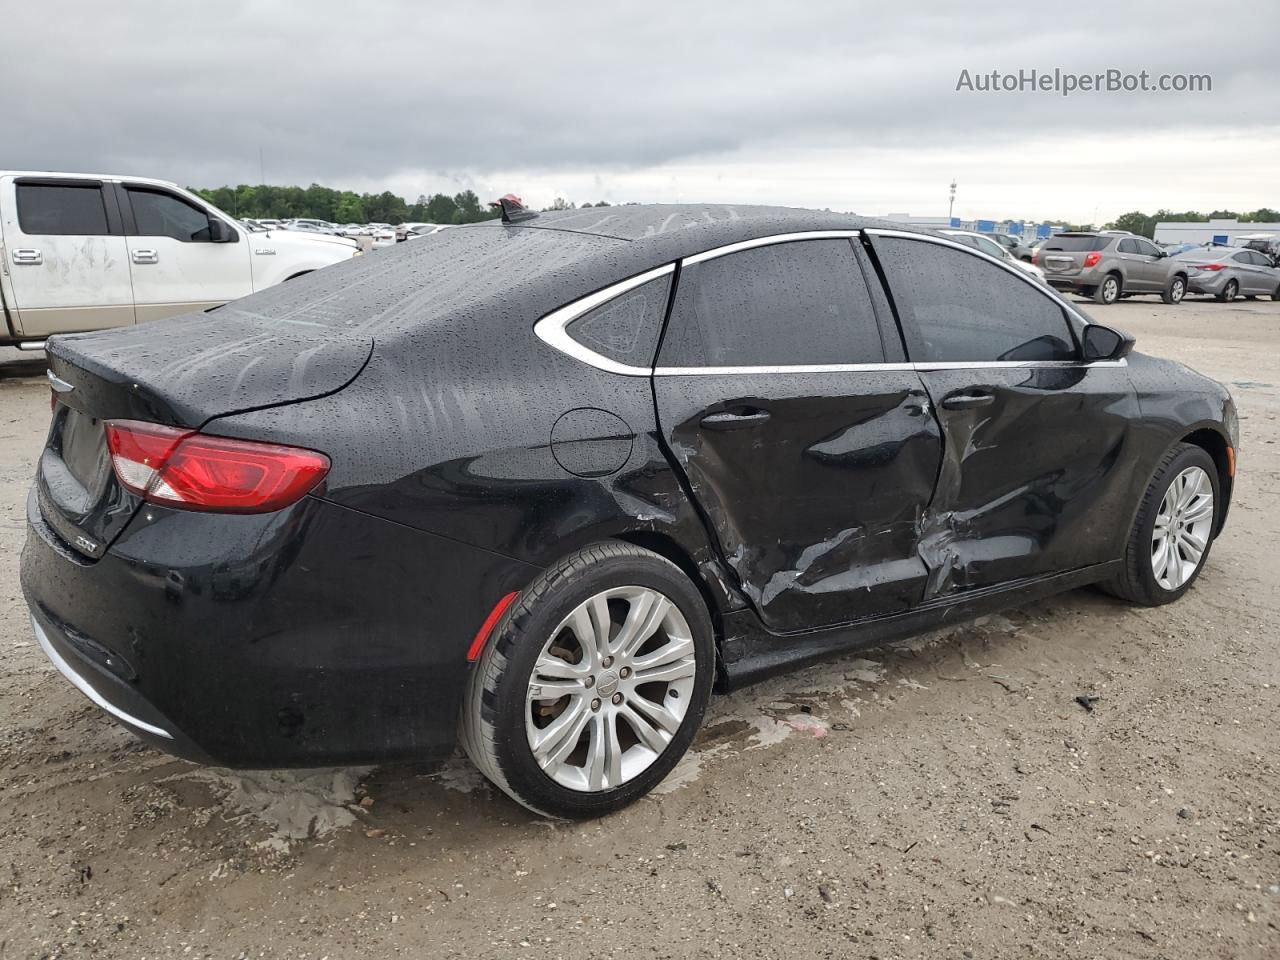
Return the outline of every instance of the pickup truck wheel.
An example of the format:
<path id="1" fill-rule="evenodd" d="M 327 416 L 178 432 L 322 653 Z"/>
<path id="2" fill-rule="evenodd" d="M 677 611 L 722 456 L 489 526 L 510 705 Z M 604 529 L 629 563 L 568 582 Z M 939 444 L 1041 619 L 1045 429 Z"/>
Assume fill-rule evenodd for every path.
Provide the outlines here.
<path id="1" fill-rule="evenodd" d="M 1093 300 L 1098 303 L 1108 305 L 1115 303 L 1119 299 L 1121 292 L 1121 284 L 1119 276 L 1115 274 L 1108 274 L 1093 292 Z"/>
<path id="2" fill-rule="evenodd" d="M 1239 285 L 1237 281 L 1233 279 L 1228 281 L 1222 292 L 1216 295 L 1216 299 L 1220 302 L 1230 302 L 1235 300 L 1239 292 Z"/>
<path id="3" fill-rule="evenodd" d="M 1171 281 L 1168 287 L 1162 294 L 1163 301 L 1168 304 L 1178 304 L 1184 297 L 1186 290 L 1186 280 L 1181 276 L 1175 276 Z"/>

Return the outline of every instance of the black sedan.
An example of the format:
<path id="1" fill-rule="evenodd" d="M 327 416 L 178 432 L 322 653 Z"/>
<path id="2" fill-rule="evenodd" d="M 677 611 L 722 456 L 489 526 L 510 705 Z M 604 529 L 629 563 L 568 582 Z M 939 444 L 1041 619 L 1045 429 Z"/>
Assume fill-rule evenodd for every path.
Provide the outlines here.
<path id="1" fill-rule="evenodd" d="M 1131 338 L 1097 323 L 1016 268 L 940 236 L 844 215 L 768 208 L 633 206 L 534 216 L 509 203 L 503 221 L 457 228 L 324 270 L 202 314 L 49 342 L 53 419 L 29 501 L 21 580 L 38 640 L 58 668 L 104 710 L 155 745 L 201 762 L 260 767 L 430 759 L 462 746 L 491 781 L 530 809 L 554 816 L 595 816 L 629 803 L 661 781 L 690 744 L 712 693 L 815 658 L 1094 582 L 1139 605 L 1172 602 L 1193 584 L 1225 519 L 1233 482 L 1238 422 L 1225 388 L 1177 364 L 1132 352 Z"/>

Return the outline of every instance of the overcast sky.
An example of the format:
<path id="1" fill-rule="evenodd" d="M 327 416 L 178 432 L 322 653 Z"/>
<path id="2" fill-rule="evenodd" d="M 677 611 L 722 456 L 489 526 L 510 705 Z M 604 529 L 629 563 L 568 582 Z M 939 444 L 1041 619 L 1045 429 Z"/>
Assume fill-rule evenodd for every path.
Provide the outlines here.
<path id="1" fill-rule="evenodd" d="M 260 159 L 267 181 L 417 194 L 473 188 L 486 200 L 511 190 L 539 207 L 553 200 L 765 202 L 874 213 L 946 214 L 949 181 L 959 181 L 955 212 L 960 217 L 1105 220 L 1128 210 L 1280 207 L 1280 3 L 1257 1 L 1127 4 L 958 4 L 817 2 L 539 3 L 305 2 L 130 2 L 121 5 L 45 2 L 7 5 L 0 31 L 0 90 L 6 119 L 0 167 L 146 174 L 196 186 L 260 182 Z M 987 93 L 956 91 L 961 73 L 1045 71 L 1209 74 L 1211 93 Z"/>

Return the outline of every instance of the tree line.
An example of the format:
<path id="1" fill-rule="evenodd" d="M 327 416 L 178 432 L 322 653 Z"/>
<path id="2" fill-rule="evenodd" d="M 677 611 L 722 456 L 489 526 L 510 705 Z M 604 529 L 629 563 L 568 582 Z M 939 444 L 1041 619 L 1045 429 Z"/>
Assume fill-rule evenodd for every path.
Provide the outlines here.
<path id="1" fill-rule="evenodd" d="M 1136 211 L 1123 214 L 1107 225 L 1108 229 L 1123 230 L 1150 238 L 1154 238 L 1155 225 L 1160 222 L 1206 222 L 1211 219 L 1235 219 L 1241 222 L 1280 223 L 1280 212 L 1270 208 L 1263 207 L 1251 212 L 1239 213 L 1227 210 L 1217 210 L 1206 214 L 1196 211 L 1175 212 L 1163 209 L 1157 211 L 1151 215 Z"/>
<path id="2" fill-rule="evenodd" d="M 204 199 L 237 218 L 319 219 L 337 223 L 382 223 L 425 222 L 443 224 L 461 224 L 493 219 L 500 215 L 498 211 L 491 209 L 469 189 L 451 196 L 443 193 L 420 195 L 413 204 L 389 191 L 359 194 L 352 191 L 342 191 L 316 184 L 306 187 L 259 184 L 190 189 Z"/>

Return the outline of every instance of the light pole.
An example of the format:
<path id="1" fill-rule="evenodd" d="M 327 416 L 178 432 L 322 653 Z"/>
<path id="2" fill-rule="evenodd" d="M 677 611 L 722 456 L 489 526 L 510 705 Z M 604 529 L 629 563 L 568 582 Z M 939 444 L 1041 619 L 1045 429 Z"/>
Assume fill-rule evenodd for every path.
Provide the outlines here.
<path id="1" fill-rule="evenodd" d="M 949 224 L 953 217 L 954 202 L 956 193 L 957 184 L 955 180 L 953 179 L 950 184 L 950 193 L 948 218 Z"/>

